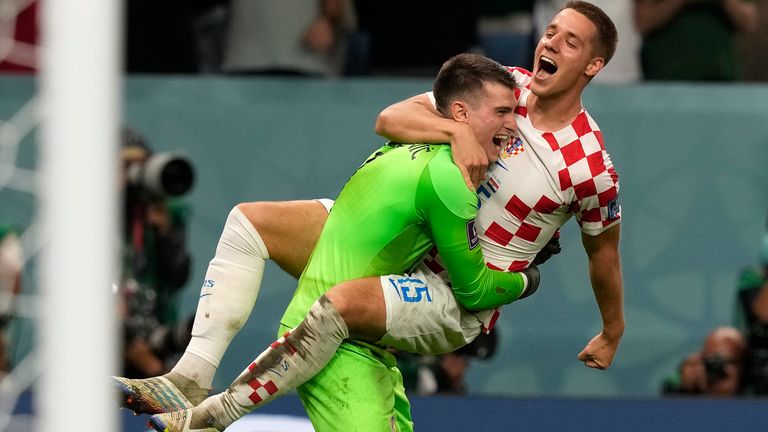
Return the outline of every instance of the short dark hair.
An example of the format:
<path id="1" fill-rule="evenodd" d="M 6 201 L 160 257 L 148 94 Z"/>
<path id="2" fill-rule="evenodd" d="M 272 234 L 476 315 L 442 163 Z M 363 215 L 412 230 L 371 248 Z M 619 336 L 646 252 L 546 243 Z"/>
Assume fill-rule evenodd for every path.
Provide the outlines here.
<path id="1" fill-rule="evenodd" d="M 448 110 L 451 102 L 457 99 L 462 99 L 470 103 L 476 103 L 486 82 L 495 82 L 503 85 L 511 89 L 515 89 L 517 83 L 508 69 L 492 59 L 476 54 L 463 53 L 452 57 L 443 64 L 433 84 L 433 91 L 436 101 L 436 107 L 442 114 L 448 116 Z"/>
<path id="2" fill-rule="evenodd" d="M 618 43 L 618 33 L 614 23 L 608 15 L 600 8 L 589 2 L 573 0 L 567 2 L 561 9 L 561 11 L 565 9 L 572 9 L 588 18 L 595 26 L 597 30 L 597 38 L 595 45 L 595 52 L 604 58 L 606 64 L 610 61 L 614 54 Z"/>

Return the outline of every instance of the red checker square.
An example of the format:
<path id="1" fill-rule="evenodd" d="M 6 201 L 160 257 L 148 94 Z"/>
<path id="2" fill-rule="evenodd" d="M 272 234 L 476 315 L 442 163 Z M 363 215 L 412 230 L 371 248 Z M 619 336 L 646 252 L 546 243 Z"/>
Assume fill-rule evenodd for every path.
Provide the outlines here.
<path id="1" fill-rule="evenodd" d="M 603 135 L 601 131 L 598 130 L 593 132 L 600 146 L 601 150 L 605 150 L 604 141 Z"/>
<path id="2" fill-rule="evenodd" d="M 578 200 L 583 200 L 586 198 L 593 197 L 597 195 L 597 191 L 596 186 L 594 179 L 591 178 L 583 182 L 575 185 L 574 186 L 574 190 Z"/>
<path id="3" fill-rule="evenodd" d="M 581 218 L 582 222 L 599 222 L 602 220 L 600 208 L 595 208 L 584 211 Z"/>
<path id="4" fill-rule="evenodd" d="M 557 210 L 560 206 L 560 204 L 550 199 L 546 196 L 542 196 L 538 202 L 534 206 L 534 210 L 541 214 L 550 214 Z"/>
<path id="5" fill-rule="evenodd" d="M 560 147 L 558 142 L 554 135 L 550 132 L 545 132 L 542 136 L 548 143 L 553 151 L 557 151 Z"/>
<path id="6" fill-rule="evenodd" d="M 521 106 L 516 106 L 514 110 L 514 113 L 519 115 L 523 117 L 527 117 L 527 107 Z"/>
<path id="7" fill-rule="evenodd" d="M 517 196 L 513 195 L 505 206 L 505 209 L 513 215 L 519 220 L 524 220 L 530 213 L 532 209 L 527 205 Z"/>
<path id="8" fill-rule="evenodd" d="M 608 173 L 610 174 L 614 184 L 617 184 L 619 179 L 619 177 L 615 170 L 613 166 L 607 168 Z"/>
<path id="9" fill-rule="evenodd" d="M 561 190 L 564 191 L 573 186 L 570 174 L 567 168 L 564 168 L 558 172 L 558 174 Z"/>
<path id="10" fill-rule="evenodd" d="M 253 402 L 254 405 L 257 405 L 263 401 L 263 399 L 255 392 L 254 392 L 249 395 L 249 399 Z"/>
<path id="11" fill-rule="evenodd" d="M 512 233 L 507 230 L 495 222 L 486 230 L 485 235 L 492 240 L 497 243 L 505 247 L 513 237 Z"/>
<path id="12" fill-rule="evenodd" d="M 252 379 L 247 382 L 247 383 L 252 389 L 257 390 L 262 387 L 262 385 L 258 380 L 257 378 L 252 378 Z"/>
<path id="13" fill-rule="evenodd" d="M 603 153 L 601 152 L 596 152 L 586 157 L 592 175 L 595 176 L 607 170 L 604 162 Z"/>
<path id="14" fill-rule="evenodd" d="M 574 164 L 586 156 L 583 148 L 580 141 L 576 140 L 563 147 L 562 147 L 561 151 L 563 155 L 566 165 L 569 166 Z"/>
<path id="15" fill-rule="evenodd" d="M 579 137 L 583 136 L 592 131 L 586 112 L 582 111 L 576 118 L 572 124 L 575 131 Z"/>
<path id="16" fill-rule="evenodd" d="M 522 91 L 519 87 L 515 87 L 514 92 L 515 97 L 517 100 L 522 92 Z"/>
<path id="17" fill-rule="evenodd" d="M 590 179 L 574 186 L 575 193 L 578 199 L 581 200 L 585 198 L 597 195 L 596 184 L 595 186 L 594 180 L 590 178 Z"/>
<path id="18" fill-rule="evenodd" d="M 515 272 L 521 271 L 527 267 L 529 262 L 527 261 L 516 260 L 512 262 L 508 268 L 508 271 Z"/>
<path id="19" fill-rule="evenodd" d="M 608 203 L 616 199 L 618 195 L 618 190 L 614 187 L 608 188 L 608 190 L 598 193 L 598 197 L 599 205 L 604 207 L 608 205 Z"/>
<path id="20" fill-rule="evenodd" d="M 263 387 L 265 388 L 270 395 L 272 395 L 278 392 L 278 388 L 274 383 L 274 382 L 270 380 L 265 383 Z"/>
<path id="21" fill-rule="evenodd" d="M 252 362 L 247 368 L 250 372 L 254 372 L 257 368 L 257 366 L 256 362 Z"/>
<path id="22" fill-rule="evenodd" d="M 602 226 L 605 227 L 611 224 L 617 220 L 618 218 L 619 217 L 611 219 L 602 221 Z"/>
<path id="23" fill-rule="evenodd" d="M 502 269 L 496 266 L 491 263 L 486 263 L 486 266 L 491 269 L 494 270 L 501 271 Z"/>
<path id="24" fill-rule="evenodd" d="M 538 236 L 541 230 L 542 229 L 526 222 L 523 222 L 520 227 L 515 234 L 517 236 L 527 241 L 534 242 Z"/>

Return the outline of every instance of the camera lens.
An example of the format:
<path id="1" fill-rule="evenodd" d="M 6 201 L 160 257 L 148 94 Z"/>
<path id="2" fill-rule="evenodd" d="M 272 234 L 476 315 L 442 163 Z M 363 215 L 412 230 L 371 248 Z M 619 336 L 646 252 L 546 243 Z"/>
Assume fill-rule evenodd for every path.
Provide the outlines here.
<path id="1" fill-rule="evenodd" d="M 191 189 L 194 178 L 194 172 L 192 166 L 184 157 L 170 153 L 159 153 L 154 155 L 147 161 L 144 171 L 142 181 L 144 188 L 155 195 L 162 196 L 176 196 L 183 195 Z"/>

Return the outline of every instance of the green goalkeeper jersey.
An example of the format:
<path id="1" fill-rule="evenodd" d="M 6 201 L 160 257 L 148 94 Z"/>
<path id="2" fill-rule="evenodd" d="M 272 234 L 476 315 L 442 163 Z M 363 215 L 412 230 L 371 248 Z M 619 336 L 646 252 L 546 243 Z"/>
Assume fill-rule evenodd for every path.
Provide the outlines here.
<path id="1" fill-rule="evenodd" d="M 449 145 L 388 144 L 372 154 L 347 182 L 335 203 L 281 323 L 288 328 L 294 327 L 302 321 L 312 304 L 329 289 L 340 282 L 365 277 L 404 273 L 411 269 L 424 254 L 436 246 L 451 279 L 455 296 L 462 305 L 471 310 L 488 309 L 512 302 L 519 297 L 524 289 L 523 277 L 519 274 L 492 270 L 485 266 L 474 223 L 478 208 L 478 198 L 467 187 L 459 170 L 453 162 Z"/>

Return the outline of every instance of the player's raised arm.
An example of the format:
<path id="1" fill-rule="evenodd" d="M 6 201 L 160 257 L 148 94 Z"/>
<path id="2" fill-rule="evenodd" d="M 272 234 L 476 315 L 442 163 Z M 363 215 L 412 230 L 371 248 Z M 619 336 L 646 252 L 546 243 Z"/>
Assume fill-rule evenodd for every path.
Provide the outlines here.
<path id="1" fill-rule="evenodd" d="M 392 141 L 404 143 L 451 143 L 454 161 L 461 171 L 467 185 L 472 190 L 483 180 L 489 161 L 486 155 L 481 149 L 471 128 L 464 123 L 454 121 L 443 116 L 438 113 L 426 93 L 396 103 L 388 107 L 378 115 L 375 128 L 376 133 Z"/>
<path id="2" fill-rule="evenodd" d="M 624 331 L 623 294 L 623 285 L 619 249 L 620 225 L 618 224 L 595 236 L 583 233 L 582 238 L 583 244 L 589 260 L 589 274 L 594 293 L 602 319 L 603 327 L 602 331 L 592 339 L 578 357 L 588 367 L 602 369 L 607 369 L 611 364 Z"/>

